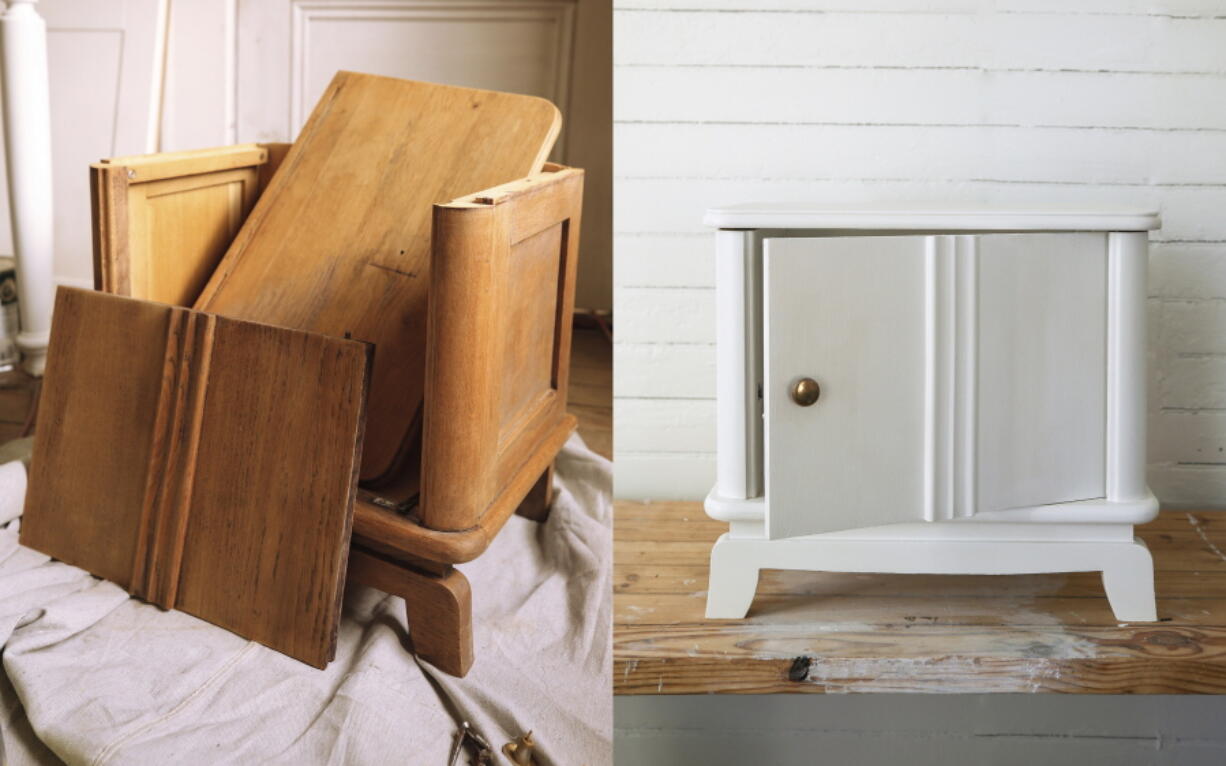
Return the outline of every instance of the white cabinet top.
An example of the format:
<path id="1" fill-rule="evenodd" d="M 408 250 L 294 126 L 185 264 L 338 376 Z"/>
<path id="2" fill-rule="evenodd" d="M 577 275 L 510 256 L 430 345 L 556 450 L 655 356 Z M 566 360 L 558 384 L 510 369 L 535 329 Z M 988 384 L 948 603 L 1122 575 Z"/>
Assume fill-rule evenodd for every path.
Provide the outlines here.
<path id="1" fill-rule="evenodd" d="M 704 219 L 705 225 L 725 229 L 780 229 L 892 231 L 1141 231 L 1158 229 L 1161 224 L 1158 212 L 1140 209 L 1104 207 L 1084 208 L 1047 206 L 1014 207 L 962 205 L 899 204 L 748 203 L 710 208 Z"/>

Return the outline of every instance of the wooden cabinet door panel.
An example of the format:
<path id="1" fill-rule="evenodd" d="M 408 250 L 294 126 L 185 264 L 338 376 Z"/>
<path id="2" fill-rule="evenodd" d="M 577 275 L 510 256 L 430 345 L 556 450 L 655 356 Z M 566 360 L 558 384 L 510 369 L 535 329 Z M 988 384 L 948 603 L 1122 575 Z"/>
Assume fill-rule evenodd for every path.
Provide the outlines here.
<path id="1" fill-rule="evenodd" d="M 976 451 L 976 511 L 992 511 L 1098 498 L 1105 495 L 1107 266 L 1106 235 L 1099 233 L 1060 233 L 1056 234 L 996 234 L 977 237 Z"/>
<path id="2" fill-rule="evenodd" d="M 764 387 L 767 532 L 770 539 L 923 519 L 925 486 L 927 267 L 931 238 L 915 236 L 836 238 L 771 238 L 764 244 Z M 822 389 L 818 402 L 806 407 L 794 403 L 789 388 L 802 376 L 816 380 Z"/>

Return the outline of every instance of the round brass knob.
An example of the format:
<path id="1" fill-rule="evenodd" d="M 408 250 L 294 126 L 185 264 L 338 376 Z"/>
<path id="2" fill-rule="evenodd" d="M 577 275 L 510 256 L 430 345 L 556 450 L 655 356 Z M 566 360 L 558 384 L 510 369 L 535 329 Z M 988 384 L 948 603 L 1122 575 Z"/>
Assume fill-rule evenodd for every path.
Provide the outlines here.
<path id="1" fill-rule="evenodd" d="M 797 404 L 805 407 L 810 406 L 817 402 L 821 392 L 819 384 L 811 378 L 805 377 L 794 382 L 791 387 L 790 394 L 793 401 Z"/>

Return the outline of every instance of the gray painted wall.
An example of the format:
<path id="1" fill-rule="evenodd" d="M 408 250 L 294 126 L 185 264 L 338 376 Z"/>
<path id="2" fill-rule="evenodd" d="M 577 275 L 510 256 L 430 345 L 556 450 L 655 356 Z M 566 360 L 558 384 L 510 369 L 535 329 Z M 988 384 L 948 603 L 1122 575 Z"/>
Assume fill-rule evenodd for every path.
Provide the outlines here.
<path id="1" fill-rule="evenodd" d="M 1226 698 L 1181 696 L 921 695 L 709 695 L 689 696 L 620 697 L 615 700 L 615 762 L 620 766 L 744 766 L 789 766 L 793 764 L 854 764 L 858 766 L 999 766 L 1064 766 L 1220 766 L 1226 763 Z"/>

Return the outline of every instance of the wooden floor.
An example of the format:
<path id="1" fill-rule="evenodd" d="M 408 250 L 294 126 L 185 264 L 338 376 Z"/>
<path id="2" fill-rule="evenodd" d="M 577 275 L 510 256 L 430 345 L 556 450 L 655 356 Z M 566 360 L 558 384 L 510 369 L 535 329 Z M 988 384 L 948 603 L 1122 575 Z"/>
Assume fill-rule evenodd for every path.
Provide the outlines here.
<path id="1" fill-rule="evenodd" d="M 32 405 L 38 381 L 19 371 L 0 372 L 0 444 L 3 444 L 22 435 L 23 428 Z"/>
<path id="2" fill-rule="evenodd" d="M 588 446 L 594 451 L 608 459 L 612 459 L 612 344 L 600 329 L 576 329 L 573 333 L 568 402 L 568 410 L 579 419 L 578 431 Z"/>
<path id="3" fill-rule="evenodd" d="M 1167 512 L 1137 531 L 1154 553 L 1160 623 L 1119 624 L 1110 611 L 1097 573 L 1007 576 L 897 575 L 764 571 L 747 620 L 705 620 L 704 616 L 709 548 L 727 525 L 707 519 L 699 503 L 620 503 L 616 504 L 614 595 L 615 694 L 826 692 L 983 692 L 1226 693 L 1226 514 Z"/>

